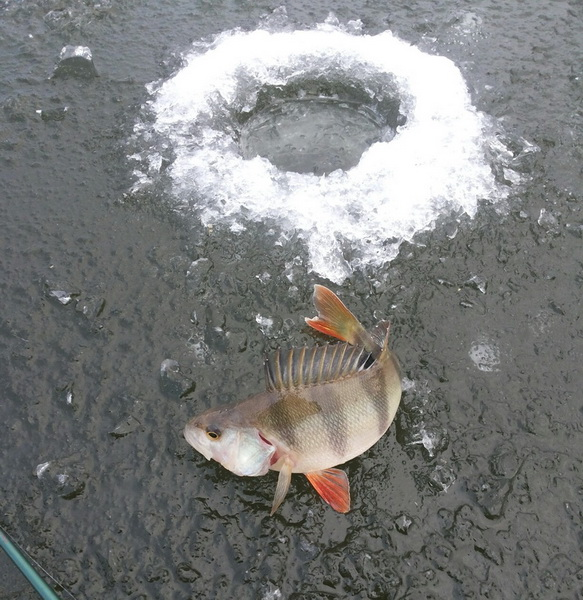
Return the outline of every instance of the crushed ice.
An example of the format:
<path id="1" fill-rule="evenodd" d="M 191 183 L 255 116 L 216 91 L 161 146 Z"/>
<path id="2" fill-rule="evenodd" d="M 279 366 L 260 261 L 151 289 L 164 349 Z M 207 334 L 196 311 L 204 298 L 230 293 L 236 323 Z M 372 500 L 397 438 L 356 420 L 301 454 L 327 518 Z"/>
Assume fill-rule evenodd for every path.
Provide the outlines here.
<path id="1" fill-rule="evenodd" d="M 48 292 L 49 296 L 56 299 L 60 304 L 66 305 L 70 303 L 73 299 L 73 295 L 69 292 L 62 290 L 52 290 Z"/>
<path id="2" fill-rule="evenodd" d="M 500 201 L 523 176 L 504 165 L 509 151 L 498 134 L 501 126 L 472 106 L 467 86 L 456 64 L 444 57 L 427 54 L 387 31 L 374 35 L 362 35 L 361 26 L 342 26 L 335 17 L 308 30 L 293 30 L 289 22 L 284 29 L 279 21 L 286 20 L 285 11 L 278 11 L 276 28 L 271 32 L 269 22 L 254 31 L 227 30 L 213 40 L 195 43 L 193 51 L 184 58 L 184 66 L 170 79 L 149 85 L 151 97 L 145 106 L 133 140 L 137 190 L 160 177 L 161 155 L 169 164 L 163 175 L 169 177 L 176 210 L 206 226 L 221 222 L 234 231 L 243 231 L 247 221 L 275 221 L 285 237 L 288 231 L 298 232 L 308 248 L 309 269 L 339 283 L 356 269 L 365 265 L 379 266 L 395 258 L 403 241 L 410 241 L 417 232 L 433 227 L 440 214 L 475 215 L 480 200 Z M 359 85 L 362 90 L 392 85 L 397 93 L 404 120 L 392 141 L 372 143 L 355 167 L 326 176 L 280 171 L 265 158 L 244 159 L 238 143 L 238 115 L 253 108 L 265 87 L 283 87 L 321 79 Z M 495 172 L 505 172 L 507 181 L 497 181 Z"/>
<path id="3" fill-rule="evenodd" d="M 273 328 L 274 322 L 273 318 L 267 317 L 262 316 L 261 314 L 256 314 L 255 319 L 260 329 L 264 335 L 268 335 L 272 332 Z"/>
<path id="4" fill-rule="evenodd" d="M 487 338 L 482 336 L 477 340 L 472 343 L 469 352 L 469 357 L 478 369 L 487 372 L 492 372 L 499 371 L 500 359 L 500 352 L 497 346 Z"/>

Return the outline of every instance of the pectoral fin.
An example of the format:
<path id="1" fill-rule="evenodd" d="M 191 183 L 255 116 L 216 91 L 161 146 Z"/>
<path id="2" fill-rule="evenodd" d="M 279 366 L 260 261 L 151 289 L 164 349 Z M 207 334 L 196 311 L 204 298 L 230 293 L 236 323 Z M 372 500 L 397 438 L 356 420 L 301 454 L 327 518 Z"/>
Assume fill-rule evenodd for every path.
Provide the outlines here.
<path id="1" fill-rule="evenodd" d="M 271 511 L 271 516 L 275 513 L 285 497 L 287 493 L 291 480 L 292 468 L 293 466 L 291 460 L 284 460 L 280 469 L 274 498 Z"/>
<path id="2" fill-rule="evenodd" d="M 332 468 L 322 471 L 306 473 L 307 478 L 322 498 L 327 503 L 335 510 L 342 513 L 347 513 L 350 508 L 350 497 L 349 482 L 346 473 L 341 470 Z"/>

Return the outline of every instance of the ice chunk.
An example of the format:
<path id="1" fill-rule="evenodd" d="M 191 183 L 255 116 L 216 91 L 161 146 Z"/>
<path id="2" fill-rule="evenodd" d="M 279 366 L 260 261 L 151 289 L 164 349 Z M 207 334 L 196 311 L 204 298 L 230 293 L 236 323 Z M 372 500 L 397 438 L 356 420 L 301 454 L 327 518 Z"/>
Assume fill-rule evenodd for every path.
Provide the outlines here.
<path id="1" fill-rule="evenodd" d="M 418 411 L 413 410 L 412 414 L 408 415 L 406 410 L 402 410 L 399 418 L 401 432 L 399 435 L 400 440 L 406 446 L 422 446 L 426 454 L 429 458 L 433 458 L 447 447 L 449 439 L 447 431 L 438 424 L 430 425 L 426 424 L 423 420 L 422 413 L 425 411 L 419 411 L 419 415 L 414 413 Z"/>
<path id="2" fill-rule="evenodd" d="M 268 335 L 272 332 L 273 328 L 274 322 L 273 318 L 267 317 L 262 316 L 261 314 L 256 314 L 255 319 L 258 324 L 260 329 L 264 335 Z"/>
<path id="3" fill-rule="evenodd" d="M 444 465 L 437 465 L 433 470 L 429 476 L 430 482 L 434 488 L 441 492 L 447 491 L 451 485 L 455 482 L 456 476 L 452 469 Z"/>
<path id="4" fill-rule="evenodd" d="M 98 75 L 94 64 L 91 50 L 88 47 L 67 45 L 63 47 L 60 53 L 59 60 L 53 72 L 53 78 L 64 77 L 93 78 Z"/>
<path id="5" fill-rule="evenodd" d="M 63 290 L 52 290 L 48 292 L 49 296 L 56 299 L 59 302 L 64 305 L 68 304 L 72 301 L 74 294 Z"/>
<path id="6" fill-rule="evenodd" d="M 161 377 L 167 377 L 180 372 L 180 367 L 178 362 L 174 360 L 170 359 L 164 359 L 161 364 L 160 373 Z"/>
<path id="7" fill-rule="evenodd" d="M 50 462 L 43 462 L 45 463 L 41 463 L 36 467 L 35 471 L 35 475 L 40 479 L 43 475 L 50 465 Z"/>
<path id="8" fill-rule="evenodd" d="M 282 593 L 280 589 L 276 587 L 269 583 L 262 596 L 261 595 L 261 600 L 280 600 L 282 597 Z"/>
<path id="9" fill-rule="evenodd" d="M 481 277 L 477 275 L 472 275 L 465 283 L 466 286 L 471 287 L 479 291 L 483 294 L 485 294 L 487 289 L 487 282 Z"/>
<path id="10" fill-rule="evenodd" d="M 403 534 L 407 534 L 409 529 L 413 522 L 409 516 L 405 514 L 401 514 L 395 521 L 395 526 L 398 531 Z"/>
<path id="11" fill-rule="evenodd" d="M 446 430 L 437 425 L 431 426 L 426 425 L 422 420 L 420 423 L 410 423 L 410 429 L 406 438 L 406 445 L 421 445 L 424 449 L 428 457 L 433 458 L 439 452 L 446 448 L 448 444 L 448 435 Z"/>
<path id="12" fill-rule="evenodd" d="M 543 208 L 540 211 L 539 217 L 537 221 L 538 225 L 544 229 L 548 233 L 554 236 L 560 234 L 560 227 L 558 217 L 560 216 L 560 212 L 556 211 L 550 211 Z"/>
<path id="13" fill-rule="evenodd" d="M 447 444 L 447 432 L 436 428 L 432 429 L 423 428 L 421 431 L 421 440 L 420 442 L 426 450 L 429 457 L 434 457 L 437 451 L 443 449 Z"/>
<path id="14" fill-rule="evenodd" d="M 105 301 L 103 298 L 90 296 L 84 296 L 78 299 L 75 309 L 90 321 L 92 321 L 100 315 L 105 306 Z"/>
<path id="15" fill-rule="evenodd" d="M 263 272 L 262 274 L 256 275 L 256 277 L 259 281 L 265 285 L 269 282 L 271 278 L 271 274 L 267 272 Z"/>

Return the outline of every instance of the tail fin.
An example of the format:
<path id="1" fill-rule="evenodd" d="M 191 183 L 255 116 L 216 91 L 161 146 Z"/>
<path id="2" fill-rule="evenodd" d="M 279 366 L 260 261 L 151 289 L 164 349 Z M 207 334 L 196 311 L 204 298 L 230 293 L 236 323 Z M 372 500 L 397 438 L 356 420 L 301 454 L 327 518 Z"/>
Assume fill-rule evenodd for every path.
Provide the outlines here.
<path id="1" fill-rule="evenodd" d="M 306 323 L 316 330 L 354 345 L 363 347 L 375 357 L 379 355 L 382 349 L 356 318 L 333 292 L 326 287 L 315 284 L 314 289 L 314 304 L 318 312 L 318 316 L 313 318 L 306 318 Z"/>

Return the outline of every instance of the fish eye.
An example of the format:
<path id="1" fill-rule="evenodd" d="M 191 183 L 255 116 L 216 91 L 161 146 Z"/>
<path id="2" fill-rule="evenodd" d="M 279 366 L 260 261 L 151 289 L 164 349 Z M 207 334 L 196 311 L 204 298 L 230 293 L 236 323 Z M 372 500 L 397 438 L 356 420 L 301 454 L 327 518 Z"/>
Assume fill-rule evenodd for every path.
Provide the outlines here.
<path id="1" fill-rule="evenodd" d="M 221 434 L 219 430 L 207 430 L 206 435 L 212 440 L 217 440 L 219 439 Z"/>

